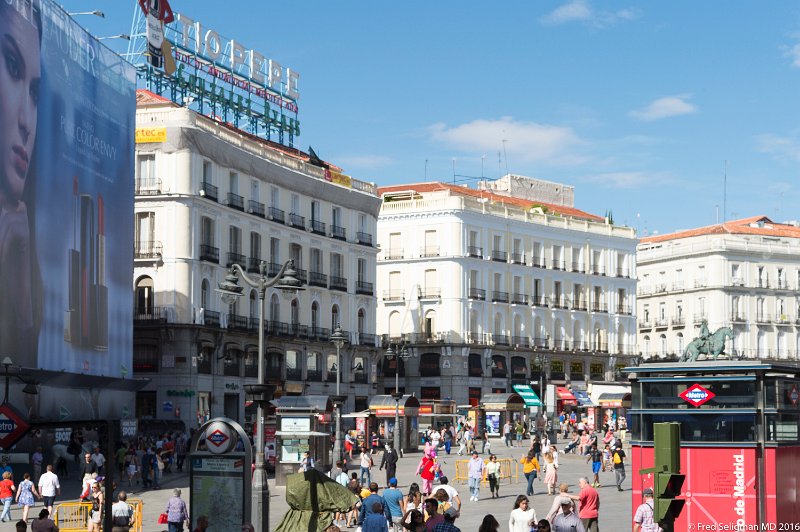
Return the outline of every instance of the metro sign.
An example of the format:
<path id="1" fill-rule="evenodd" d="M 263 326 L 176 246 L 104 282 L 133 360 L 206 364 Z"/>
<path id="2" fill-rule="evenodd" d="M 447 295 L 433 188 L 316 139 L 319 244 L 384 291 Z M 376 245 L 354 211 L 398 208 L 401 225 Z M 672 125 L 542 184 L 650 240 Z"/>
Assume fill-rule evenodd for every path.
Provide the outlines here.
<path id="1" fill-rule="evenodd" d="M 699 407 L 715 397 L 716 394 L 698 384 L 694 384 L 679 395 L 679 396 L 695 407 Z"/>
<path id="2" fill-rule="evenodd" d="M 230 439 L 228 435 L 218 429 L 207 436 L 207 441 L 214 445 L 219 449 Z"/>
<path id="3" fill-rule="evenodd" d="M 14 445 L 29 429 L 30 425 L 26 422 L 18 411 L 8 403 L 5 403 L 0 406 L 0 448 L 7 449 Z"/>
<path id="4" fill-rule="evenodd" d="M 797 386 L 795 385 L 794 384 L 789 394 L 789 398 L 793 406 L 797 406 L 798 402 L 798 399 L 800 399 L 800 395 L 798 392 Z"/>

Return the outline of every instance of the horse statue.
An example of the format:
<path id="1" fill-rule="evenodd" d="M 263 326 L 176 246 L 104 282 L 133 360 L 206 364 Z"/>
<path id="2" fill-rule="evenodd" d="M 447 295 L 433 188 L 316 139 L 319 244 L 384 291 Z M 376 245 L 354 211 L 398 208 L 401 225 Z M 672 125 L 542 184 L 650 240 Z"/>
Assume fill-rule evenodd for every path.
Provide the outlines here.
<path id="1" fill-rule="evenodd" d="M 689 343 L 686 348 L 680 359 L 681 362 L 695 362 L 700 354 L 706 355 L 706 359 L 711 358 L 715 361 L 719 355 L 724 352 L 725 340 L 728 338 L 733 338 L 733 333 L 731 327 L 723 327 L 708 336 L 706 340 L 701 337 L 696 338 Z"/>

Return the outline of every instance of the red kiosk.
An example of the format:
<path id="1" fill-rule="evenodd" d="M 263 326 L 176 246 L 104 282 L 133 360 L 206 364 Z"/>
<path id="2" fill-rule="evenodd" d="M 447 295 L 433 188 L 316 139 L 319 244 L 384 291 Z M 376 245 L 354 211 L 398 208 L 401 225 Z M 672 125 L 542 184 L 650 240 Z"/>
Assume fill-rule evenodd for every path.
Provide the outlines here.
<path id="1" fill-rule="evenodd" d="M 675 530 L 754 530 L 763 524 L 800 523 L 800 509 L 797 483 L 800 476 L 800 366 L 786 361 L 710 360 L 690 363 L 648 363 L 624 369 L 631 375 L 632 407 L 628 413 L 631 432 L 630 472 L 633 482 L 633 510 L 642 502 L 642 489 L 653 488 L 652 474 L 639 474 L 640 470 L 654 466 L 653 423 L 679 422 L 681 426 L 681 472 L 686 476 L 681 497 L 687 501 L 675 525 Z M 781 528 L 762 528 L 767 531 Z"/>

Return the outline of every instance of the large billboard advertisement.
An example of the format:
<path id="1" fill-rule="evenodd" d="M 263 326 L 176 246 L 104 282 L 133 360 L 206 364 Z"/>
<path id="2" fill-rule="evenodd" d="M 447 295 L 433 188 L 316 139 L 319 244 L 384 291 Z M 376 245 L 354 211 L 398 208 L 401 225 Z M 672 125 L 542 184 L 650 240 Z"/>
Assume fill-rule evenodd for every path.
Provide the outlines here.
<path id="1" fill-rule="evenodd" d="M 135 110 L 135 68 L 82 30 L 59 6 L 49 0 L 0 0 L 0 203 L 0 352 L 24 367 L 120 377 L 130 373 L 132 341 L 133 190 Z"/>

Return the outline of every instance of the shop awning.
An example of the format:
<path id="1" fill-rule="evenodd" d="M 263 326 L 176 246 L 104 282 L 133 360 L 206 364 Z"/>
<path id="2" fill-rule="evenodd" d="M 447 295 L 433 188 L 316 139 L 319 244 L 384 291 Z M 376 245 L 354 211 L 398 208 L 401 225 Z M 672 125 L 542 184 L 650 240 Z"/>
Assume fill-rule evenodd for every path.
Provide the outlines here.
<path id="1" fill-rule="evenodd" d="M 576 390 L 572 392 L 581 407 L 591 407 L 595 406 L 591 399 L 586 391 Z"/>
<path id="2" fill-rule="evenodd" d="M 601 407 L 609 407 L 613 408 L 617 407 L 630 406 L 631 394 L 629 393 L 602 393 L 598 399 Z"/>
<path id="3" fill-rule="evenodd" d="M 306 396 L 284 396 L 270 402 L 280 411 L 300 411 L 323 412 L 333 412 L 333 404 L 329 396 L 325 395 L 308 395 Z"/>
<path id="4" fill-rule="evenodd" d="M 530 385 L 522 385 L 518 384 L 513 386 L 514 391 L 520 395 L 523 399 L 526 406 L 530 407 L 535 406 L 541 406 L 541 402 L 539 397 Z"/>
<path id="5" fill-rule="evenodd" d="M 371 413 L 368 409 L 363 411 L 344 414 L 340 417 L 344 418 L 368 418 Z"/>
<path id="6" fill-rule="evenodd" d="M 577 405 L 577 398 L 573 394 L 568 388 L 559 386 L 556 390 L 558 400 L 567 401 L 573 401 Z"/>
<path id="7" fill-rule="evenodd" d="M 503 394 L 487 394 L 482 397 L 480 401 L 481 406 L 486 410 L 497 411 L 523 411 L 525 407 L 525 401 L 518 393 L 505 393 Z"/>
<path id="8" fill-rule="evenodd" d="M 392 395 L 376 395 L 371 400 L 369 404 L 369 411 L 379 417 L 394 417 L 396 409 L 400 416 L 417 416 L 419 413 L 420 402 L 415 396 L 409 395 L 403 395 L 400 399 L 398 403 Z"/>

